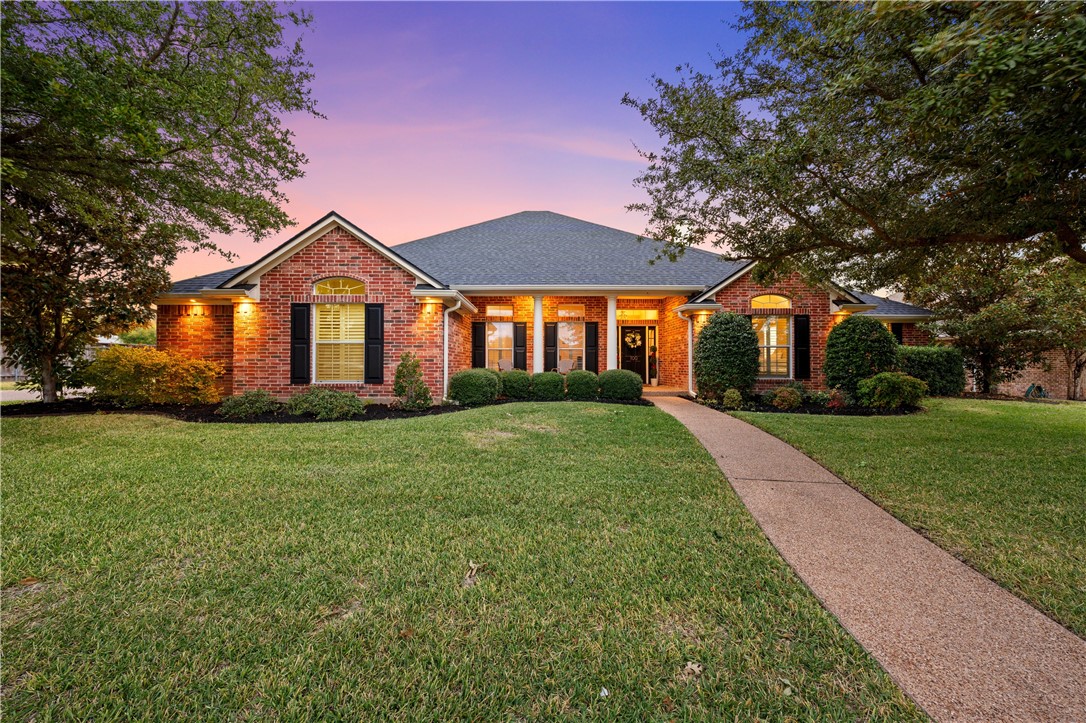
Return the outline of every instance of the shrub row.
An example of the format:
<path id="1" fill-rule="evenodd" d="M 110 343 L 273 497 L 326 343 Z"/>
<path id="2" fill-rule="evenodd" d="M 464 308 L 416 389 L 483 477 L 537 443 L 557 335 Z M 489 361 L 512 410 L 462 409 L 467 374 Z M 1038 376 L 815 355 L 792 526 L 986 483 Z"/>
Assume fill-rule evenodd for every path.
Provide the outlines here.
<path id="1" fill-rule="evenodd" d="M 902 346 L 897 349 L 897 367 L 899 371 L 921 380 L 927 384 L 928 393 L 937 396 L 955 396 L 964 393 L 966 380 L 963 355 L 958 348 L 946 346 Z"/>
<path id="2" fill-rule="evenodd" d="M 278 401 L 269 393 L 262 390 L 248 391 L 225 399 L 215 413 L 229 419 L 242 420 L 253 419 L 263 414 L 276 413 L 284 410 L 292 416 L 312 416 L 321 420 L 331 420 L 348 419 L 364 414 L 370 402 L 348 392 L 314 386 L 291 397 L 285 404 Z"/>
<path id="3" fill-rule="evenodd" d="M 193 359 L 176 352 L 160 350 L 150 347 L 125 347 L 115 346 L 101 351 L 86 370 L 85 382 L 94 388 L 93 397 L 121 407 L 132 407 L 150 404 L 208 404 L 218 402 L 221 397 L 218 382 L 225 370 L 221 363 L 200 359 Z"/>
<path id="4" fill-rule="evenodd" d="M 590 371 L 575 370 L 564 376 L 555 372 L 544 372 L 533 375 L 521 370 L 515 370 L 499 373 L 489 369 L 472 369 L 458 372 L 450 378 L 448 395 L 450 399 L 466 406 L 488 405 L 501 397 L 512 400 L 555 401 L 566 399 L 584 401 L 591 401 L 599 398 L 614 400 L 636 400 L 642 396 L 642 380 L 638 375 L 627 370 L 609 370 L 597 375 Z"/>

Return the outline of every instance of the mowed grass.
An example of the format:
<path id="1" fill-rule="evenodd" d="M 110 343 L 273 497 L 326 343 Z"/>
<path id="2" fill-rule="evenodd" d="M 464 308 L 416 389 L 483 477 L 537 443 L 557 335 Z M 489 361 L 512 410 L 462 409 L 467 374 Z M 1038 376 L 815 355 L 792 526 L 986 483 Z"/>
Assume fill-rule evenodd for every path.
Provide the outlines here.
<path id="1" fill-rule="evenodd" d="M 115 718 L 418 720 L 639 719 L 916 719 L 922 714 L 817 602 L 769 545 L 708 456 L 675 420 L 653 408 L 568 403 L 505 405 L 415 420 L 312 425 L 197 425 L 151 416 L 108 415 L 3 420 L 3 711 L 7 716 L 107 720 Z"/>
<path id="2" fill-rule="evenodd" d="M 744 413 L 736 415 L 795 445 L 844 478 L 899 519 L 1086 638 L 1086 403 L 1048 404 L 956 399 L 928 399 L 928 412 L 904 417 L 846 417 Z"/>

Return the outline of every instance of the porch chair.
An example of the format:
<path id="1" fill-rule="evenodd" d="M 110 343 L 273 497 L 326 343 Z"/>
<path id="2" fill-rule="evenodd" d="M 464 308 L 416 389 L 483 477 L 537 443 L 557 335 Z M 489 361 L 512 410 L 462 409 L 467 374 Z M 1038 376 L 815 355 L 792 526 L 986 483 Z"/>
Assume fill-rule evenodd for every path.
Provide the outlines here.
<path id="1" fill-rule="evenodd" d="M 565 359 L 559 361 L 557 370 L 559 374 L 565 375 L 569 373 L 574 367 L 575 361 L 573 360 Z"/>
<path id="2" fill-rule="evenodd" d="M 512 360 L 508 359 L 500 359 L 498 363 L 499 371 L 504 372 L 510 371 L 513 369 L 513 365 Z"/>

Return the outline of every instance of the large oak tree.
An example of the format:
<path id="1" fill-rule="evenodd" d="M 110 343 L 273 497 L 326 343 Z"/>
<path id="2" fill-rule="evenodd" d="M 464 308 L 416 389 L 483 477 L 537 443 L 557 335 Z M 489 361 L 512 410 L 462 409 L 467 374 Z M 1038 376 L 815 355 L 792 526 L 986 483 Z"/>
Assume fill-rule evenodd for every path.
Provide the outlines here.
<path id="1" fill-rule="evenodd" d="M 669 254 L 706 241 L 723 246 L 734 255 L 759 260 L 763 276 L 797 268 L 822 277 L 847 278 L 871 286 L 899 283 L 936 257 L 950 262 L 1000 248 L 1026 248 L 1044 257 L 1064 256 L 1086 265 L 1084 205 L 1086 158 L 1086 6 L 1079 2 L 749 3 L 738 27 L 750 37 L 743 51 L 719 60 L 711 74 L 681 68 L 678 82 L 657 79 L 655 98 L 625 98 L 663 137 L 661 151 L 644 153 L 650 165 L 637 180 L 650 199 L 632 207 L 650 214 L 649 235 L 666 240 Z"/>
<path id="2" fill-rule="evenodd" d="M 56 369 L 93 337 L 147 319 L 149 303 L 169 284 L 165 269 L 182 249 L 217 250 L 210 235 L 240 231 L 258 240 L 290 224 L 280 184 L 301 176 L 305 161 L 283 120 L 288 113 L 317 114 L 310 92 L 311 73 L 299 37 L 310 17 L 273 2 L 143 3 L 21 3 L 0 6 L 0 112 L 2 227 L 3 337 L 7 355 L 40 372 L 45 401 L 56 399 Z"/>

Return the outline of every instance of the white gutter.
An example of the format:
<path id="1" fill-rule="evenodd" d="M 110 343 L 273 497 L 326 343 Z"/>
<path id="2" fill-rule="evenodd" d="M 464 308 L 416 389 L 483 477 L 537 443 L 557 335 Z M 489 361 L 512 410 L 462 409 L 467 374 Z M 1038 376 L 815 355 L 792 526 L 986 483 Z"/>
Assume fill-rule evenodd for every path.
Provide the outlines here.
<path id="1" fill-rule="evenodd" d="M 443 386 L 442 403 L 447 397 L 449 382 L 449 326 L 450 314 L 456 311 L 461 307 L 462 301 L 458 299 L 455 305 L 444 310 L 443 339 Z"/>
<path id="2" fill-rule="evenodd" d="M 693 343 L 694 339 L 693 332 L 693 319 L 689 316 L 684 316 L 681 308 L 676 310 L 678 317 L 687 321 L 688 327 L 688 391 L 691 396 L 696 396 L 694 388 L 693 365 Z"/>

